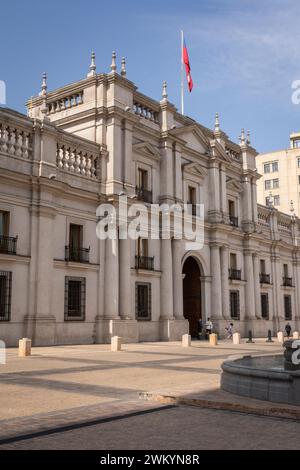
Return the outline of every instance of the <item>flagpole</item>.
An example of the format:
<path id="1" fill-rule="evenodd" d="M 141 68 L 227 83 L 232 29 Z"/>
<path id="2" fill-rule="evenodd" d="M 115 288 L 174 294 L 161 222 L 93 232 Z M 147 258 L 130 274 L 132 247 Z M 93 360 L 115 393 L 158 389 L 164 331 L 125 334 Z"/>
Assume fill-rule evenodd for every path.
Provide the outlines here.
<path id="1" fill-rule="evenodd" d="M 181 114 L 184 115 L 184 71 L 183 54 L 183 43 L 184 37 L 182 29 L 181 31 Z"/>

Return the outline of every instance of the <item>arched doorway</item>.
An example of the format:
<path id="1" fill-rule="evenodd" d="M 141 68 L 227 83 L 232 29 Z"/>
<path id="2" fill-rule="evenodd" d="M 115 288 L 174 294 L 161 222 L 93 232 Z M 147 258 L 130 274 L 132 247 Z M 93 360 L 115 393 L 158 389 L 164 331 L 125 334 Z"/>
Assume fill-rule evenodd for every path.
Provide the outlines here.
<path id="1" fill-rule="evenodd" d="M 201 275 L 198 263 L 193 257 L 188 257 L 184 263 L 183 268 L 183 308 L 184 316 L 189 322 L 189 331 L 191 336 L 198 336 L 198 322 L 199 318 L 202 318 L 201 305 L 201 282 L 200 277 Z"/>

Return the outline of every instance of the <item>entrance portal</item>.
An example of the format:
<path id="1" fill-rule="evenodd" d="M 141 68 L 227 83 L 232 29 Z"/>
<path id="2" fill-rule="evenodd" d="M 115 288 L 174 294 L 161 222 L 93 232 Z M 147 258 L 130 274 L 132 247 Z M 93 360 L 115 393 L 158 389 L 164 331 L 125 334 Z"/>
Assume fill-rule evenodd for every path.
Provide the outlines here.
<path id="1" fill-rule="evenodd" d="M 200 279 L 201 273 L 197 261 L 192 257 L 188 257 L 183 266 L 183 272 L 184 276 L 183 283 L 183 308 L 184 316 L 189 322 L 189 332 L 191 336 L 198 336 L 198 320 L 202 318 L 201 305 L 201 283 Z"/>

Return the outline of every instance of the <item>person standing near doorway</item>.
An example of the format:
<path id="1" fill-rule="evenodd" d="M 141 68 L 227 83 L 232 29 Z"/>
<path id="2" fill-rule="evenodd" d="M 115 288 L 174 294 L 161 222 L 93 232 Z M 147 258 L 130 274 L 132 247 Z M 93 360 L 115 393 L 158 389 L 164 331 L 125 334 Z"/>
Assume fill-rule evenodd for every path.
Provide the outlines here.
<path id="1" fill-rule="evenodd" d="M 208 317 L 205 327 L 206 327 L 206 336 L 208 340 L 210 334 L 212 333 L 213 329 L 213 324 L 211 320 L 210 321 L 210 317 Z"/>
<path id="2" fill-rule="evenodd" d="M 288 338 L 290 338 L 291 334 L 291 325 L 288 323 L 290 322 L 288 322 L 285 327 L 285 331 Z"/>

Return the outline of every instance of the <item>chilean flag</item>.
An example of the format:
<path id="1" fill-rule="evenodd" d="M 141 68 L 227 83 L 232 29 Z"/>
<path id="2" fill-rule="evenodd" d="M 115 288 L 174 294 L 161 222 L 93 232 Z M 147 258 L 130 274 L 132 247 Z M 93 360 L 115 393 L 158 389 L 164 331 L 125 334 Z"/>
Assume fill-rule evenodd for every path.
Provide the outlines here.
<path id="1" fill-rule="evenodd" d="M 183 63 L 185 66 L 187 80 L 189 91 L 190 92 L 192 91 L 193 87 L 193 81 L 191 75 L 191 70 L 190 66 L 188 53 L 185 41 L 185 39 L 183 40 L 182 55 L 182 59 Z"/>

